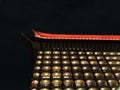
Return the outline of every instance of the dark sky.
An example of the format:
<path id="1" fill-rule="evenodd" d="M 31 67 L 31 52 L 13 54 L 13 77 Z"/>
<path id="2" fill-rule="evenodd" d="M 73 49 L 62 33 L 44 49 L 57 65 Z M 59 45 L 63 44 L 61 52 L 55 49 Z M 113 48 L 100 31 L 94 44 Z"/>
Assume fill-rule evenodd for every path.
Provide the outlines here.
<path id="1" fill-rule="evenodd" d="M 20 34 L 23 33 L 27 34 L 31 36 L 32 36 L 32 29 L 38 29 L 36 30 L 52 33 L 72 33 L 93 34 L 120 34 L 120 8 L 118 0 L 0 0 L 0 17 L 1 45 L 1 60 L 0 67 L 1 65 L 0 84 L 0 90 L 28 90 L 32 63 L 31 62 L 29 54 L 29 51 L 23 38 Z"/>

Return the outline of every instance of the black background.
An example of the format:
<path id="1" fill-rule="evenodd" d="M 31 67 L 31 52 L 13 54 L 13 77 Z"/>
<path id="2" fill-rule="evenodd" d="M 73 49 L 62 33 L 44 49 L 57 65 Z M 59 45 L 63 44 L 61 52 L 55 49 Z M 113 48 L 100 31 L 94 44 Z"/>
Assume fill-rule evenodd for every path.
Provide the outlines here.
<path id="1" fill-rule="evenodd" d="M 72 33 L 93 34 L 120 34 L 120 11 L 119 2 L 116 0 L 0 0 L 0 29 L 1 43 L 0 41 L 1 49 L 1 59 L 0 66 L 0 90 L 28 90 L 30 78 L 31 68 L 31 62 L 29 54 L 29 51 L 23 38 L 20 34 L 23 33 L 27 34 L 31 36 L 32 36 L 32 29 L 36 29 L 36 30 L 45 32 L 54 33 Z"/>

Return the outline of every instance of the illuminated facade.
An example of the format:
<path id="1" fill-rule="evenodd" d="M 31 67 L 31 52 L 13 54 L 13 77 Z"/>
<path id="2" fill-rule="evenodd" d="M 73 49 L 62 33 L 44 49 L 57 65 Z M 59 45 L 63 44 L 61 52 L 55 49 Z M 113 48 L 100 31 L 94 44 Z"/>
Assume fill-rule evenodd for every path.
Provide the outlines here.
<path id="1" fill-rule="evenodd" d="M 30 39 L 24 35 L 27 41 L 29 41 L 29 45 L 31 46 L 33 59 L 33 71 L 31 81 L 30 90 L 119 90 L 120 80 L 120 36 L 102 35 L 78 35 L 58 34 L 51 34 L 40 32 L 38 32 L 34 31 L 34 35 L 35 36 Z"/>

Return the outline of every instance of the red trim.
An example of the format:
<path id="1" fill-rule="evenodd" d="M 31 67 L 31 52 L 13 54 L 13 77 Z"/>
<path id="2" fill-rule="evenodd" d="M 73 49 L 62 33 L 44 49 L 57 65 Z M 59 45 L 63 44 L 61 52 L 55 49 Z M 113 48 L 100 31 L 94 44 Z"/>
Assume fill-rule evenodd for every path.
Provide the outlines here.
<path id="1" fill-rule="evenodd" d="M 42 32 L 34 31 L 34 36 L 37 38 L 50 39 L 66 39 L 79 40 L 120 40 L 120 35 L 91 35 L 77 34 L 51 34 Z"/>

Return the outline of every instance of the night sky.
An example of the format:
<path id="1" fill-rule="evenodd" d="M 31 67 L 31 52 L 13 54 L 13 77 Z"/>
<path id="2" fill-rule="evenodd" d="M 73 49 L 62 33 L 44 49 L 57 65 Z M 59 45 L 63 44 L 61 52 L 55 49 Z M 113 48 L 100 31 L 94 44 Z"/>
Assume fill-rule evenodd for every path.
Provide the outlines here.
<path id="1" fill-rule="evenodd" d="M 120 34 L 120 8 L 118 0 L 0 0 L 0 20 L 1 44 L 0 42 L 1 48 L 1 61 L 0 65 L 1 69 L 0 78 L 0 90 L 28 90 L 30 80 L 30 76 L 32 65 L 31 60 L 29 54 L 29 49 L 26 44 L 24 39 L 21 35 L 21 33 L 24 33 L 30 36 L 34 36 L 33 35 L 32 29 L 36 29 L 36 30 L 45 32 L 54 33 L 74 33 L 79 34 L 77 33 L 86 34 Z"/>

